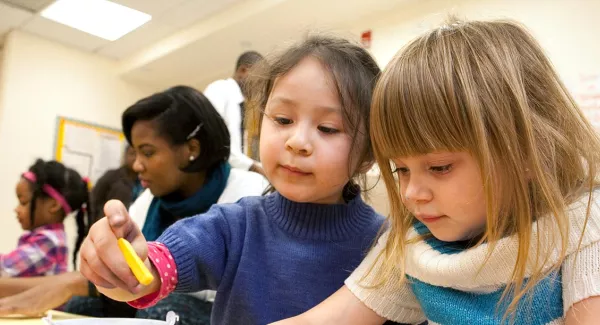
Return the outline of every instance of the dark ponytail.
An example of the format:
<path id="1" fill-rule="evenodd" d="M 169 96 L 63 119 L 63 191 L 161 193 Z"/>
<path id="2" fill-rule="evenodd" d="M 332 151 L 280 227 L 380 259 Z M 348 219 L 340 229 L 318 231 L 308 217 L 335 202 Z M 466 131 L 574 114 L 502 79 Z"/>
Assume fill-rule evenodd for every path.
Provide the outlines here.
<path id="1" fill-rule="evenodd" d="M 90 204 L 89 181 L 87 178 L 83 178 L 81 184 L 81 192 L 83 196 L 83 202 L 79 209 L 78 209 L 75 217 L 77 226 L 77 236 L 74 248 L 73 257 L 73 263 L 75 269 L 77 265 L 77 256 L 80 248 L 83 241 L 87 235 L 90 227 L 91 227 L 91 215 L 89 209 Z"/>

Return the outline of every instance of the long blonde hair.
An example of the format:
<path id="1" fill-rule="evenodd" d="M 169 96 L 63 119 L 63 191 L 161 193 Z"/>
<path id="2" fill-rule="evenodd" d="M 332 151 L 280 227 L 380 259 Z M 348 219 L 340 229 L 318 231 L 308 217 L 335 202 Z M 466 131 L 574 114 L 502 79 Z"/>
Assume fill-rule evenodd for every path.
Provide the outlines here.
<path id="1" fill-rule="evenodd" d="M 389 159 L 424 154 L 438 150 L 469 151 L 479 163 L 486 198 L 487 222 L 481 243 L 488 243 L 490 255 L 498 240 L 509 235 L 517 236 L 519 246 L 516 262 L 503 297 L 512 299 L 504 317 L 514 312 L 519 302 L 530 289 L 551 271 L 556 270 L 565 258 L 569 235 L 569 222 L 566 212 L 567 206 L 588 191 L 588 215 L 592 188 L 597 185 L 596 177 L 600 160 L 600 139 L 562 83 L 536 40 L 519 24 L 509 21 L 477 21 L 461 22 L 452 17 L 448 23 L 413 40 L 397 55 L 384 71 L 375 89 L 371 114 L 371 133 L 375 155 L 388 192 L 391 210 L 389 240 L 378 258 L 379 267 L 375 278 L 386 279 L 398 272 L 405 281 L 405 254 L 410 241 L 405 237 L 415 218 L 401 203 L 398 184 L 392 173 Z M 531 235 L 535 219 L 548 214 L 561 232 L 553 246 L 559 257 L 550 261 L 550 253 L 529 252 L 530 245 L 541 240 Z"/>

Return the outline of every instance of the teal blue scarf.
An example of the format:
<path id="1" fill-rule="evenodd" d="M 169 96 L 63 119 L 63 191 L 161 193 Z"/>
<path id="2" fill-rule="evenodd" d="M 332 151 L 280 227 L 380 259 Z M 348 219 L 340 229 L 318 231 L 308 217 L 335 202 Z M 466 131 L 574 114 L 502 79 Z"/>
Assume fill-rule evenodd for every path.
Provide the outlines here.
<path id="1" fill-rule="evenodd" d="M 146 220 L 141 230 L 147 241 L 154 241 L 171 225 L 176 221 L 182 218 L 192 216 L 206 212 L 212 205 L 216 203 L 226 187 L 231 168 L 229 164 L 225 162 L 216 167 L 207 177 L 205 184 L 195 193 L 191 196 L 184 199 L 172 198 L 168 196 L 153 199 L 148 210 Z"/>

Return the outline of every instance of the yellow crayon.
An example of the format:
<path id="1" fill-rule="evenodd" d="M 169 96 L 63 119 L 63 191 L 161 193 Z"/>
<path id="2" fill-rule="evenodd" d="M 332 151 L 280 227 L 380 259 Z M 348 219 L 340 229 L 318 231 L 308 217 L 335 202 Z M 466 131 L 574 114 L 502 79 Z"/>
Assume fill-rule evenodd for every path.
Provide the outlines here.
<path id="1" fill-rule="evenodd" d="M 144 285 L 148 285 L 153 282 L 154 277 L 150 271 L 141 260 L 134 250 L 130 243 L 124 238 L 120 238 L 118 241 L 118 245 L 121 251 L 124 256 L 126 261 L 132 272 L 139 282 Z"/>

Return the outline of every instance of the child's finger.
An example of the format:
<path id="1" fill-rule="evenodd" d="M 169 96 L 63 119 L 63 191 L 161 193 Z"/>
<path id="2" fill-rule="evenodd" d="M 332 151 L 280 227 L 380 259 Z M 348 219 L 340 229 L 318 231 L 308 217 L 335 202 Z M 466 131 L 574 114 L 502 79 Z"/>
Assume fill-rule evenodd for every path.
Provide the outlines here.
<path id="1" fill-rule="evenodd" d="M 119 238 L 123 238 L 130 242 L 135 251 L 142 261 L 147 258 L 147 243 L 139 228 L 130 217 L 123 203 L 117 200 L 111 200 L 106 203 L 104 210 L 111 228 L 117 239 Z"/>
<path id="2" fill-rule="evenodd" d="M 81 258 L 81 262 L 80 271 L 86 279 L 93 283 L 94 285 L 110 289 L 115 288 L 114 285 L 98 275 L 91 267 L 86 259 L 82 253 Z"/>
<path id="3" fill-rule="evenodd" d="M 118 246 L 116 237 L 108 223 L 108 218 L 103 218 L 95 223 L 91 228 L 87 237 L 81 247 L 81 257 L 85 260 L 86 264 L 101 279 L 93 278 L 99 285 L 102 280 L 109 282 L 112 285 L 131 292 L 139 283 L 130 270 Z M 85 274 L 93 277 L 90 271 Z"/>
<path id="4" fill-rule="evenodd" d="M 79 254 L 81 263 L 80 267 L 80 271 L 84 277 L 96 285 L 109 288 L 114 288 L 115 286 L 99 275 L 93 270 L 94 266 L 90 265 L 89 260 L 93 259 L 91 257 L 96 255 L 96 249 L 92 241 L 91 242 L 91 237 L 97 232 L 101 232 L 98 227 L 102 225 L 102 223 L 107 223 L 106 218 L 103 218 L 94 224 L 91 228 L 87 237 L 86 237 L 81 245 Z"/>
<path id="5" fill-rule="evenodd" d="M 129 291 L 130 287 L 121 279 L 100 259 L 98 255 L 92 255 L 94 256 L 85 257 L 87 264 L 94 274 L 90 274 L 92 277 L 92 282 L 106 288 L 118 287 L 125 290 Z M 103 286 L 108 282 L 109 286 Z"/>
<path id="6" fill-rule="evenodd" d="M 147 259 L 148 251 L 148 244 L 143 235 L 139 231 L 138 235 L 129 240 L 131 245 L 136 253 L 143 262 Z"/>
<path id="7" fill-rule="evenodd" d="M 85 277 L 96 285 L 107 288 L 112 288 L 116 287 L 119 281 L 103 263 L 98 256 L 96 248 L 92 239 L 94 233 L 96 229 L 93 229 L 88 237 L 82 245 L 80 250 L 81 264 L 80 270 Z M 105 222 L 104 219 L 98 222 Z M 120 285 L 124 287 L 124 284 Z"/>
<path id="8" fill-rule="evenodd" d="M 94 253 L 87 257 L 87 261 L 93 271 L 106 280 L 118 287 L 131 292 L 136 287 L 140 284 L 131 271 L 122 254 L 118 246 L 117 239 L 111 232 L 111 236 L 95 236 L 95 233 L 91 233 L 89 237 L 94 246 Z"/>
<path id="9" fill-rule="evenodd" d="M 109 224 L 113 232 L 117 238 L 124 238 L 131 242 L 140 232 L 138 228 L 129 216 L 128 212 L 125 206 L 121 201 L 117 200 L 110 200 L 105 204 L 104 208 L 104 212 L 108 219 Z"/>

